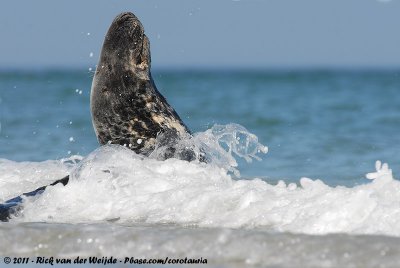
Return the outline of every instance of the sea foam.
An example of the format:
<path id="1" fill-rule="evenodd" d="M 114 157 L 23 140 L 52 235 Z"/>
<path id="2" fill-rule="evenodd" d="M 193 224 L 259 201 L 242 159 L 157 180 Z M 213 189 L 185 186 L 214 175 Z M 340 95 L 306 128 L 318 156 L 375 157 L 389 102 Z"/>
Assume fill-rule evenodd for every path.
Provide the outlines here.
<path id="1" fill-rule="evenodd" d="M 24 209 L 19 216 L 11 220 L 15 222 L 46 222 L 75 223 L 115 221 L 124 224 L 169 224 L 186 226 L 241 228 L 267 228 L 271 230 L 313 234 L 335 233 L 340 232 L 362 234 L 382 234 L 399 236 L 400 210 L 400 183 L 394 179 L 388 165 L 377 162 L 375 172 L 366 175 L 372 182 L 348 188 L 343 186 L 331 187 L 319 180 L 301 178 L 298 185 L 293 183 L 287 184 L 283 181 L 273 184 L 260 179 L 243 179 L 237 178 L 235 154 L 250 160 L 259 152 L 266 152 L 267 148 L 258 143 L 257 138 L 242 127 L 233 125 L 218 126 L 194 136 L 192 145 L 201 145 L 209 150 L 208 163 L 199 161 L 189 162 L 172 158 L 164 161 L 140 156 L 125 147 L 113 145 L 103 146 L 82 159 L 76 156 L 59 161 L 49 161 L 38 163 L 30 162 L 20 163 L 4 160 L 0 161 L 0 168 L 4 171 L 0 177 L 1 188 L 0 199 L 4 200 L 27 190 L 28 186 L 40 186 L 32 170 L 40 171 L 47 178 L 61 178 L 68 171 L 72 176 L 67 186 L 57 185 L 50 187 L 40 196 L 24 198 Z"/>

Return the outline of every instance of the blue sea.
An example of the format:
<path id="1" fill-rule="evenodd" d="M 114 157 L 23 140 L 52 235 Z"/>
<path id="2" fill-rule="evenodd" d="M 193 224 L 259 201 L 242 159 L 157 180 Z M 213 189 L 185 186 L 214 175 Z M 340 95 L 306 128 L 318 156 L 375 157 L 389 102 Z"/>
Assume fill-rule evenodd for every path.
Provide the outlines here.
<path id="1" fill-rule="evenodd" d="M 13 246 L 0 245 L 0 255 L 121 256 L 136 254 L 148 258 L 170 256 L 181 257 L 190 256 L 207 258 L 214 267 L 241 267 L 249 265 L 280 267 L 330 267 L 393 267 L 399 263 L 400 189 L 399 175 L 400 169 L 400 69 L 366 70 L 344 69 L 258 70 L 153 70 L 153 77 L 158 88 L 193 133 L 204 134 L 212 130 L 215 125 L 229 126 L 240 125 L 255 135 L 260 143 L 268 147 L 268 153 L 249 163 L 236 156 L 240 177 L 221 167 L 172 159 L 165 161 L 141 158 L 127 149 L 114 146 L 100 148 L 91 123 L 90 106 L 90 89 L 94 72 L 80 69 L 58 70 L 0 70 L 0 202 L 73 173 L 70 185 L 50 187 L 41 197 L 25 200 L 26 206 L 20 216 L 0 225 L 0 241 L 9 241 Z"/>
<path id="2" fill-rule="evenodd" d="M 266 180 L 281 180 L 297 182 L 300 177 L 319 179 L 330 185 L 352 185 L 365 183 L 364 176 L 374 165 L 376 159 L 390 163 L 395 174 L 400 171 L 398 152 L 400 141 L 400 80 L 400 70 L 355 71 L 351 70 L 257 71 L 155 71 L 153 75 L 158 88 L 193 132 L 204 131 L 216 124 L 238 123 L 258 136 L 260 142 L 269 147 L 269 153 L 263 157 L 263 161 L 250 164 L 240 163 L 242 178 L 261 177 Z M 93 73 L 86 70 L 42 71 L 0 71 L 0 117 L 1 128 L 0 135 L 0 157 L 17 161 L 39 161 L 64 158 L 72 154 L 86 155 L 99 146 L 92 127 L 89 100 Z"/>

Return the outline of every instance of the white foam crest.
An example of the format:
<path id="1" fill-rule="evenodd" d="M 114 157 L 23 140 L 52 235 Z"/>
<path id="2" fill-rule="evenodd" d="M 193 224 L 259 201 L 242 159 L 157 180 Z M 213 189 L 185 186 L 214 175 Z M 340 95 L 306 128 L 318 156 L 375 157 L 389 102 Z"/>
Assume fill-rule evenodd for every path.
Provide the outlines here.
<path id="1" fill-rule="evenodd" d="M 400 181 L 394 180 L 389 165 L 376 161 L 376 171 L 367 174 L 367 178 L 372 179 L 370 183 L 349 188 L 341 186 L 331 187 L 318 180 L 306 178 L 300 179 L 300 187 L 293 183 L 287 184 L 282 181 L 274 185 L 260 179 L 244 180 L 235 180 L 229 172 L 235 163 L 232 152 L 250 160 L 259 150 L 266 152 L 254 136 L 236 125 L 214 126 L 205 132 L 196 134 L 189 145 L 195 145 L 207 150 L 208 163 L 197 161 L 189 162 L 176 159 L 169 159 L 165 161 L 139 156 L 127 148 L 115 145 L 103 146 L 84 158 L 74 157 L 60 161 L 48 161 L 39 163 L 27 162 L 18 163 L 6 160 L 0 160 L 0 182 L 2 198 L 11 197 L 47 183 L 31 170 L 40 170 L 48 182 L 62 177 L 66 171 L 70 171 L 71 179 L 67 186 L 57 185 L 48 188 L 41 196 L 25 198 L 22 215 L 11 220 L 18 222 L 64 222 L 68 223 L 116 221 L 126 224 L 170 224 L 206 227 L 250 228 L 261 227 L 279 231 L 314 234 L 321 234 L 341 232 L 363 234 L 382 234 L 400 236 L 400 218 Z M 224 143 L 225 150 L 218 145 Z"/>
<path id="2" fill-rule="evenodd" d="M 110 145 L 100 148 L 81 161 L 72 176 L 70 183 L 66 186 L 57 185 L 49 188 L 40 196 L 26 199 L 23 215 L 13 221 L 75 222 L 114 221 L 133 224 L 138 223 L 192 225 L 204 227 L 218 227 L 241 228 L 267 227 L 273 230 L 313 234 L 321 234 L 339 232 L 363 234 L 383 234 L 399 236 L 400 210 L 400 182 L 394 180 L 387 165 L 378 165 L 372 183 L 348 188 L 342 186 L 331 187 L 318 180 L 304 178 L 300 180 L 300 187 L 280 181 L 276 186 L 259 179 L 247 180 L 235 180 L 222 168 L 209 164 L 171 159 L 164 161 L 141 157 L 124 147 Z"/>

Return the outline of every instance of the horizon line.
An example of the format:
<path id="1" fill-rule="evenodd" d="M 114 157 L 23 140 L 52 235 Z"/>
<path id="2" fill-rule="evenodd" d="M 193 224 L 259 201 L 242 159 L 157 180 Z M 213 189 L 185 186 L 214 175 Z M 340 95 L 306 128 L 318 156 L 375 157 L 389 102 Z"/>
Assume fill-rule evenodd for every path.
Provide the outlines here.
<path id="1" fill-rule="evenodd" d="M 164 65 L 151 68 L 151 71 L 159 72 L 176 71 L 190 72 L 193 71 L 400 71 L 400 64 L 398 65 L 278 65 L 260 66 L 256 65 L 252 66 L 251 65 L 233 66 L 216 66 L 188 65 L 169 65 L 171 66 Z M 74 66 L 68 65 L 43 65 L 41 66 L 0 66 L 0 72 L 27 71 L 34 72 L 55 71 L 53 72 L 62 71 L 86 71 L 94 74 L 96 67 L 90 67 L 79 65 Z"/>

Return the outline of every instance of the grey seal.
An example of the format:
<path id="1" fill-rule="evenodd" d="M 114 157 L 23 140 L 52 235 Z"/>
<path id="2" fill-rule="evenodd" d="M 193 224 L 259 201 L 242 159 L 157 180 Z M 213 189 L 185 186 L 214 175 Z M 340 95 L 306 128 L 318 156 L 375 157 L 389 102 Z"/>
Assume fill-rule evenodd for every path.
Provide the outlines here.
<path id="1" fill-rule="evenodd" d="M 193 151 L 189 150 L 177 151 L 176 145 L 177 141 L 192 134 L 175 111 L 157 89 L 150 71 L 151 66 L 150 45 L 149 39 L 144 33 L 144 29 L 138 18 L 132 12 L 125 12 L 120 14 L 115 18 L 106 34 L 100 57 L 93 80 L 91 91 L 91 112 L 94 129 L 100 144 L 119 144 L 128 147 L 139 154 L 147 156 L 158 146 L 168 146 L 162 158 L 176 157 L 187 160 L 191 160 L 195 158 Z"/>
<path id="2" fill-rule="evenodd" d="M 178 142 L 191 137 L 191 133 L 175 111 L 157 89 L 152 78 L 150 70 L 151 62 L 149 41 L 144 32 L 143 26 L 135 15 L 128 11 L 117 16 L 112 23 L 106 35 L 100 57 L 92 83 L 91 94 L 91 110 L 93 126 L 100 144 L 112 143 L 127 146 L 138 154 L 147 156 L 158 148 L 162 149 L 158 158 L 166 159 L 171 157 L 175 157 L 189 161 L 197 159 L 204 162 L 204 155 L 201 149 L 197 156 L 194 149 L 183 145 Z M 18 215 L 23 208 L 22 204 L 24 196 L 35 196 L 42 193 L 49 185 L 39 188 L 6 201 L 0 205 L 0 221 L 7 221 L 14 215 Z M 67 176 L 50 184 L 55 185 L 60 183 L 66 185 L 69 181 L 69 174 Z"/>

